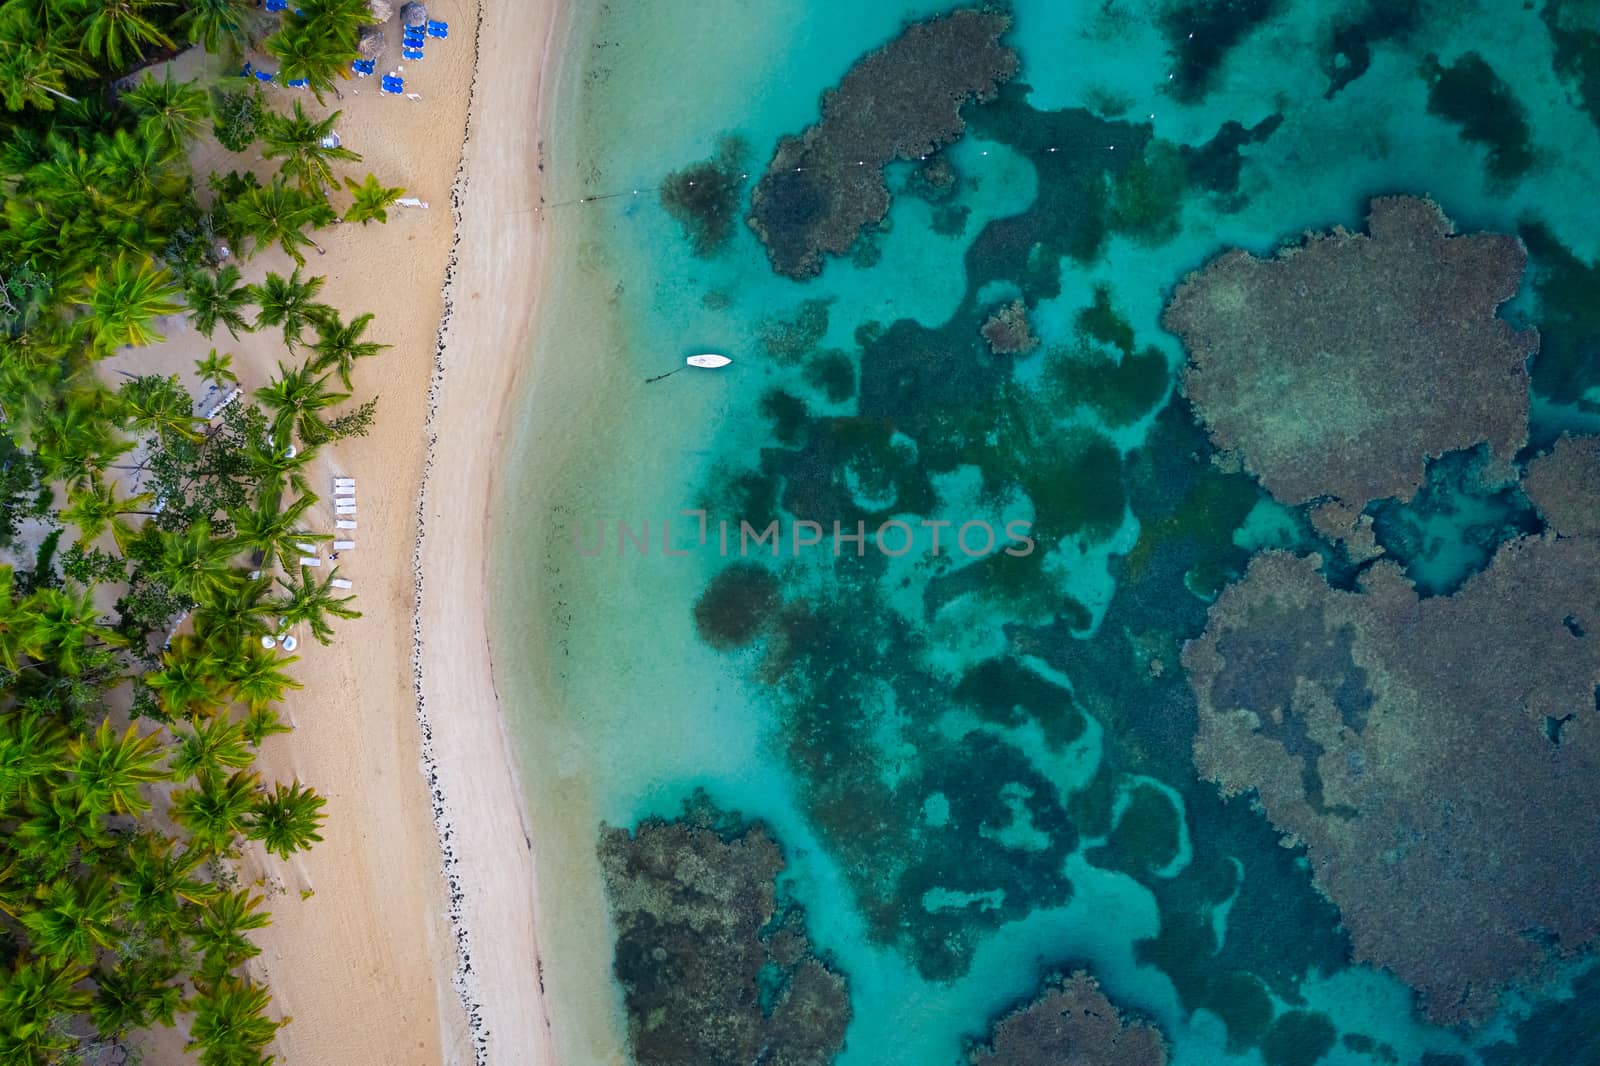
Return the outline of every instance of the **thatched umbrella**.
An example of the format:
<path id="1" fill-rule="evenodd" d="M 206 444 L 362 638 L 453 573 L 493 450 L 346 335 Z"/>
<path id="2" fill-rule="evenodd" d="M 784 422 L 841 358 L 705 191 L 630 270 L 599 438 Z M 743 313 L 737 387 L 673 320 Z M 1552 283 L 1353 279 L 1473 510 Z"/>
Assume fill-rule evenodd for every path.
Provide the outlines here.
<path id="1" fill-rule="evenodd" d="M 367 6 L 375 23 L 385 23 L 392 17 L 394 12 L 391 0 L 367 0 Z"/>
<path id="2" fill-rule="evenodd" d="M 365 26 L 360 29 L 357 48 L 359 55 L 365 59 L 375 59 L 381 56 L 384 50 L 386 41 L 385 34 L 381 28 L 374 26 Z"/>
<path id="3" fill-rule="evenodd" d="M 427 20 L 427 10 L 425 4 L 418 0 L 413 0 L 403 5 L 400 11 L 401 23 L 405 26 L 417 26 L 425 24 Z"/>

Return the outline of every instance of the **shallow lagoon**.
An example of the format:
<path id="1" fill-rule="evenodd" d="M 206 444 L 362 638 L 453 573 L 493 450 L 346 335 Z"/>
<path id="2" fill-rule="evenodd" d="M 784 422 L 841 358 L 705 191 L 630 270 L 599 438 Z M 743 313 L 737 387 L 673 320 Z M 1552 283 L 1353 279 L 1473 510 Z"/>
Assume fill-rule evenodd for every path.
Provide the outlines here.
<path id="1" fill-rule="evenodd" d="M 1173 285 L 1227 246 L 1265 251 L 1305 230 L 1359 225 L 1371 195 L 1428 193 L 1466 230 L 1539 223 L 1583 263 L 1600 253 L 1600 207 L 1580 192 L 1600 176 L 1600 131 L 1554 74 L 1553 36 L 1521 5 L 1422 5 L 1415 23 L 1359 46 L 1362 4 L 1300 4 L 1213 51 L 1144 10 L 1157 4 L 1018 2 L 1007 40 L 1022 70 L 995 103 L 967 109 L 968 134 L 943 153 L 958 180 L 947 196 L 921 195 L 913 165 L 888 172 L 894 201 L 882 230 L 816 279 L 797 283 L 777 275 L 743 221 L 710 258 L 693 253 L 654 190 L 734 134 L 748 146 L 740 213 L 778 138 L 816 121 L 818 96 L 908 22 L 946 4 L 601 4 L 578 16 L 561 117 L 549 136 L 550 201 L 624 195 L 546 209 L 555 237 L 572 254 L 556 274 L 539 357 L 601 363 L 589 391 L 567 405 L 536 397 L 521 446 L 564 457 L 557 484 L 528 484 L 501 542 L 544 563 L 526 615 L 503 603 L 512 640 L 540 641 L 552 698 L 520 707 L 529 776 L 579 783 L 598 823 L 673 816 L 697 787 L 723 807 L 765 821 L 789 858 L 784 890 L 806 908 L 811 939 L 848 976 L 854 1016 L 840 1063 L 945 1064 L 1036 988 L 1043 973 L 1085 963 L 1122 1008 L 1155 1020 L 1179 1063 L 1422 1062 L 1425 1053 L 1475 1055 L 1461 1034 L 1427 1027 L 1393 977 L 1344 962 L 1349 950 L 1303 862 L 1243 800 L 1222 804 L 1188 761 L 1195 716 L 1176 650 L 1204 626 L 1207 599 L 1265 545 L 1324 551 L 1336 576 L 1348 562 L 1247 478 L 1212 465 L 1205 437 L 1170 391 L 1103 372 L 1154 346 L 1174 378 L 1183 350 L 1157 323 Z M 768 561 L 795 618 L 729 653 L 708 646 L 695 624 L 694 605 L 728 561 L 692 543 L 690 508 L 760 525 L 781 507 L 821 521 L 859 517 L 1031 518 L 1051 533 L 1024 569 L 916 552 L 896 560 L 825 553 Z M 1387 547 L 1447 590 L 1487 555 L 1472 549 L 1526 515 L 1441 461 L 1433 490 L 1387 518 Z M 1491 178 L 1486 146 L 1430 111 L 1426 55 L 1448 66 L 1472 48 L 1507 82 L 1525 112 L 1532 155 L 1519 177 Z M 1539 377 L 1559 403 L 1536 402 L 1536 440 L 1549 426 L 1592 425 L 1583 390 L 1600 388 L 1594 364 Z M 977 328 L 996 304 L 1024 296 L 1041 351 L 1014 359 L 989 356 Z M 653 548 L 585 559 L 573 547 L 571 523 L 650 522 Z M 602 892 L 591 866 L 548 863 L 546 908 Z M 1568 329 L 1560 351 L 1595 351 L 1581 320 L 1565 321 L 1528 284 L 1510 311 Z M 1326 1014 L 1339 1040 L 1323 1055 L 1272 1017 Z M 856 386 L 847 400 L 828 397 L 815 371 L 821 352 L 844 353 Z M 728 351 L 737 365 L 717 374 L 683 373 L 649 385 L 693 350 Z M 1471 1044 L 1506 1038 L 1540 993 L 1514 998 Z M 596 940 L 557 947 L 547 965 L 595 966 Z M 1197 17 L 1195 33 L 1225 43 L 1235 28 Z M 1085 190 L 1124 206 L 1108 228 Z M 659 549 L 668 518 L 687 557 Z M 1371 64 L 1335 93 L 1355 53 Z M 596 1047 L 595 1035 L 559 1034 L 566 1047 Z M 1180 58 L 1220 55 L 1210 74 Z M 1543 1011 L 1547 1029 L 1583 1010 Z M 1568 1038 L 1565 1061 L 1580 1061 L 1584 1039 Z"/>

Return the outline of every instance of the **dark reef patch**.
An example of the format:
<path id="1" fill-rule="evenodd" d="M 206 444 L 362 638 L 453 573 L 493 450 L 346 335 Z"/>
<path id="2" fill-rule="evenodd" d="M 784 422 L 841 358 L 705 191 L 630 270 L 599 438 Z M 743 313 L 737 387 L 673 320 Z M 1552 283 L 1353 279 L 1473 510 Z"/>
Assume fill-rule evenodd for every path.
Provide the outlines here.
<path id="1" fill-rule="evenodd" d="M 1424 64 L 1423 73 L 1429 84 L 1429 112 L 1461 127 L 1461 137 L 1467 141 L 1484 145 L 1489 150 L 1488 169 L 1490 176 L 1501 181 L 1515 179 L 1527 171 L 1534 159 L 1526 110 L 1516 99 L 1509 86 L 1477 52 L 1468 52 L 1451 65 L 1443 66 L 1431 55 Z"/>
<path id="2" fill-rule="evenodd" d="M 776 882 L 785 865 L 781 850 L 764 826 L 718 810 L 702 793 L 695 793 L 678 820 L 646 819 L 631 835 L 626 829 L 602 827 L 598 850 L 617 933 L 614 971 L 625 992 L 631 1047 L 640 1066 L 705 1066 L 712 1063 L 768 1062 L 788 1066 L 827 1066 L 840 1051 L 852 1013 L 846 978 L 811 950 L 803 908 L 779 894 Z"/>
<path id="3" fill-rule="evenodd" d="M 1386 41 L 1403 40 L 1418 26 L 1422 5 L 1421 0 L 1369 0 L 1357 16 L 1335 26 L 1323 65 L 1330 84 L 1325 96 L 1329 100 L 1349 84 L 1363 75 L 1370 67 L 1372 45 Z"/>
<path id="4" fill-rule="evenodd" d="M 1170 84 L 1177 99 L 1192 104 L 1202 98 L 1211 87 L 1215 75 L 1229 52 L 1251 32 L 1275 13 L 1278 7 L 1277 0 L 1169 0 L 1160 18 L 1160 26 L 1169 43 L 1176 64 Z"/>
<path id="5" fill-rule="evenodd" d="M 766 246 L 774 271 L 800 280 L 821 273 L 824 254 L 841 255 L 850 250 L 864 226 L 885 217 L 891 200 L 882 171 L 888 162 L 929 154 L 959 137 L 965 128 L 960 109 L 968 99 L 984 99 L 1017 72 L 1017 55 L 998 41 L 1011 23 L 1008 15 L 995 10 L 967 9 L 911 25 L 895 40 L 858 61 L 835 88 L 823 95 L 820 121 L 799 136 L 784 137 L 753 193 L 749 223 Z"/>
<path id="6" fill-rule="evenodd" d="M 722 138 L 712 158 L 668 174 L 660 189 L 661 203 L 666 210 L 682 227 L 695 255 L 705 257 L 712 255 L 725 246 L 733 234 L 744 177 L 742 171 L 749 148 L 741 138 L 731 136 Z"/>
<path id="7" fill-rule="evenodd" d="M 1152 1025 L 1125 1017 L 1101 990 L 1097 981 L 1083 970 L 1067 975 L 1058 975 L 1047 979 L 1040 994 L 1030 1002 L 1020 1004 L 996 1021 L 986 1044 L 969 1049 L 968 1061 L 974 1066 L 1164 1066 L 1169 1060 L 1160 1031 Z"/>
<path id="8" fill-rule="evenodd" d="M 803 301 L 790 316 L 771 319 L 762 326 L 760 336 L 762 345 L 767 354 L 781 365 L 791 365 L 798 362 L 823 340 L 829 328 L 831 300 L 818 298 Z"/>
<path id="9" fill-rule="evenodd" d="M 1262 1057 L 1267 1066 L 1315 1066 L 1335 1045 L 1338 1033 L 1325 1014 L 1303 1011 L 1291 1011 L 1280 1016 L 1273 1024 L 1262 1043 Z"/>
<path id="10" fill-rule="evenodd" d="M 855 395 L 856 387 L 854 362 L 846 352 L 831 349 L 820 352 L 809 361 L 805 374 L 807 383 L 821 391 L 831 403 L 844 403 Z"/>
<path id="11" fill-rule="evenodd" d="M 1584 0 L 1547 0 L 1540 13 L 1555 46 L 1555 66 L 1558 73 L 1573 85 L 1578 97 L 1596 125 L 1600 127 L 1600 28 L 1593 5 Z"/>
<path id="12" fill-rule="evenodd" d="M 1600 997 L 1600 966 L 1591 965 L 1572 982 L 1571 997 L 1543 1004 L 1514 1025 L 1515 1042 L 1496 1042 L 1484 1048 L 1481 1054 L 1483 1066 L 1523 1066 L 1589 1063 L 1600 1061 L 1600 1013 L 1590 1008 Z"/>
<path id="13" fill-rule="evenodd" d="M 725 568 L 715 576 L 695 604 L 693 613 L 698 635 L 711 647 L 721 650 L 730 650 L 750 644 L 776 619 L 781 602 L 780 584 L 776 576 L 764 567 L 740 562 Z"/>
<path id="14" fill-rule="evenodd" d="M 1026 305 L 1020 300 L 1014 300 L 996 309 L 983 323 L 980 332 L 992 353 L 998 355 L 1023 355 L 1031 352 L 1039 346 L 1039 340 L 1033 333 L 1028 322 Z"/>
<path id="15" fill-rule="evenodd" d="M 1199 146 L 1182 145 L 1180 149 L 1189 181 L 1193 186 L 1215 193 L 1231 196 L 1237 192 L 1243 163 L 1242 149 L 1248 145 L 1264 143 L 1282 124 L 1285 116 L 1276 112 L 1248 128 L 1233 120 L 1228 120 L 1210 140 Z"/>

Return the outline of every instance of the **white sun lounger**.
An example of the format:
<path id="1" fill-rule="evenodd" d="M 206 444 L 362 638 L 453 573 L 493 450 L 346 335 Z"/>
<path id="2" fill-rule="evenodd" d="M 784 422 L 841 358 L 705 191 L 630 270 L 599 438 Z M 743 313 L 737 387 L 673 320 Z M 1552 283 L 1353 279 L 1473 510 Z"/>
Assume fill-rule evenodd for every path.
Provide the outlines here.
<path id="1" fill-rule="evenodd" d="M 335 540 L 332 546 L 335 551 L 350 551 L 355 549 L 356 545 L 355 541 L 351 540 Z"/>
<path id="2" fill-rule="evenodd" d="M 321 558 L 310 556 L 302 556 L 299 560 L 299 565 L 307 567 L 319 567 L 323 564 Z"/>
<path id="3" fill-rule="evenodd" d="M 330 583 L 332 587 L 343 590 L 347 590 L 353 588 L 353 584 L 350 580 L 339 578 L 333 578 Z"/>
<path id="4" fill-rule="evenodd" d="M 354 530 L 358 527 L 355 520 L 342 519 L 335 522 L 336 529 L 347 530 Z"/>
<path id="5" fill-rule="evenodd" d="M 345 485 L 354 486 L 356 482 L 354 478 L 346 476 L 334 476 L 333 482 L 336 486 L 341 485 Z"/>
<path id="6" fill-rule="evenodd" d="M 357 508 L 352 502 L 351 504 L 337 504 L 335 510 L 336 515 L 355 515 Z"/>
<path id="7" fill-rule="evenodd" d="M 301 551 L 309 553 L 314 553 L 318 550 L 315 544 L 303 542 L 296 542 L 294 546 Z"/>

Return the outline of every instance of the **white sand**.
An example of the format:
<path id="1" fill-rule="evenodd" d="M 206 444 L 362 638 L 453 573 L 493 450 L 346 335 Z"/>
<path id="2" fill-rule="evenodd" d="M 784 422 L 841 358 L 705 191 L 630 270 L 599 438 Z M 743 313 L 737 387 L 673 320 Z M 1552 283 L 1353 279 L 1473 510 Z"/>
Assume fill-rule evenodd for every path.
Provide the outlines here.
<path id="1" fill-rule="evenodd" d="M 290 669 L 306 687 L 287 702 L 295 733 L 268 741 L 259 764 L 267 780 L 298 778 L 329 797 L 323 843 L 288 864 L 249 849 L 240 874 L 270 893 L 274 923 L 255 937 L 264 950 L 251 972 L 271 983 L 277 1011 L 292 1018 L 269 1050 L 289 1066 L 552 1062 L 538 971 L 531 849 L 523 827 L 524 802 L 497 708 L 487 633 L 487 526 L 491 478 L 527 348 L 543 250 L 536 157 L 542 89 L 552 84 L 557 0 L 509 0 L 480 6 L 475 0 L 434 0 L 429 16 L 451 22 L 451 38 L 429 42 L 425 61 L 405 64 L 407 87 L 420 101 L 379 96 L 376 78 L 344 83 L 338 131 L 365 160 L 341 168 L 359 178 L 369 170 L 430 204 L 430 210 L 391 209 L 387 226 L 337 226 L 316 235 L 327 255 L 309 254 L 308 272 L 329 278 L 321 297 L 351 317 L 369 309 L 377 314 L 370 336 L 395 347 L 356 368 L 357 396 L 381 395 L 377 424 L 369 436 L 324 448 L 309 477 L 325 500 L 317 519 L 331 532 L 331 476 L 357 478 L 359 550 L 341 557 L 341 575 L 353 580 L 363 618 L 341 624 L 331 649 L 302 638 L 301 661 Z M 277 332 L 205 339 L 175 319 L 164 344 L 113 359 L 106 368 L 186 373 L 211 345 L 236 353 L 235 367 L 248 390 L 263 385 L 285 355 Z M 182 1034 L 159 1032 L 150 1040 L 151 1062 L 181 1062 Z M 247 281 L 293 265 L 276 250 L 249 263 Z M 324 113 L 309 95 L 274 89 L 272 99 Z M 197 160 L 205 168 L 241 166 L 216 150 Z"/>

